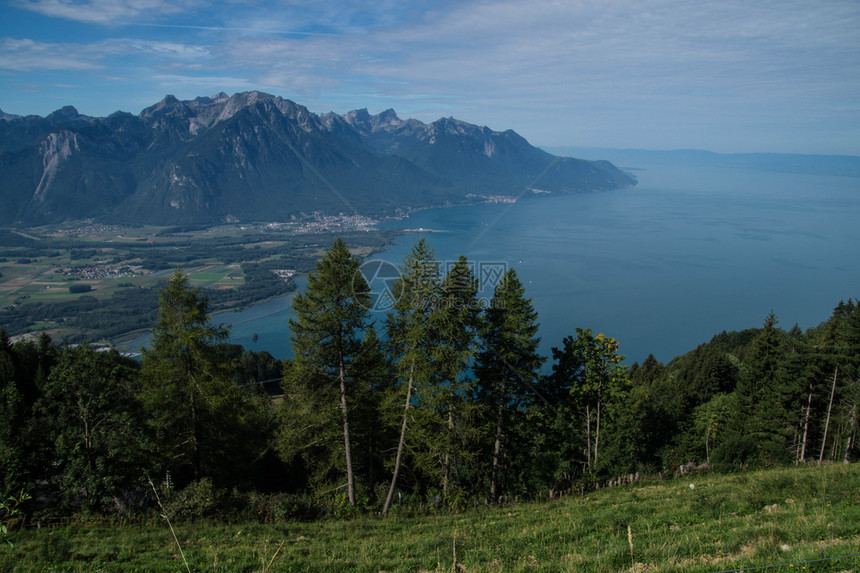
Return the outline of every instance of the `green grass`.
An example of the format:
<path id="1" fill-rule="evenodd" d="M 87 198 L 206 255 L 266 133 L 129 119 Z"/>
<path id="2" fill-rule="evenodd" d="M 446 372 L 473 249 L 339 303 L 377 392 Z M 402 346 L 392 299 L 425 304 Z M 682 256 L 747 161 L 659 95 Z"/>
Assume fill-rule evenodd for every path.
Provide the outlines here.
<path id="1" fill-rule="evenodd" d="M 778 571 L 860 571 L 860 557 L 803 564 L 799 562 L 860 552 L 860 465 L 809 467 L 732 475 L 701 475 L 673 481 L 644 483 L 551 502 L 476 509 L 458 515 L 366 517 L 339 521 L 223 524 L 206 522 L 173 524 L 192 571 L 260 571 L 273 558 L 271 571 L 451 571 L 456 569 L 468 571 L 716 571 L 794 563 Z M 182 571 L 186 570 L 167 524 L 154 518 L 149 523 L 119 527 L 86 525 L 14 531 L 15 548 L 0 550 L 0 571 Z M 633 556 L 628 539 L 628 525 L 632 534 Z"/>

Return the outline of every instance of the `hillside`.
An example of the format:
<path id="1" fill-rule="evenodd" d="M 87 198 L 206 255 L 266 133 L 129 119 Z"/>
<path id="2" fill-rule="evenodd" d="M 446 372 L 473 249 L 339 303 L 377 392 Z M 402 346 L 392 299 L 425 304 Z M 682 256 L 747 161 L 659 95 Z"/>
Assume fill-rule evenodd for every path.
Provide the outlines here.
<path id="1" fill-rule="evenodd" d="M 393 217 L 417 208 L 481 201 L 482 197 L 502 195 L 517 197 L 534 190 L 562 193 L 613 189 L 633 185 L 636 181 L 607 162 L 556 157 L 534 147 L 513 131 L 497 132 L 450 118 L 427 124 L 414 120 L 400 120 L 392 110 L 371 117 L 364 109 L 341 116 L 331 113 L 320 116 L 293 102 L 257 91 L 230 95 L 222 94 L 181 101 L 171 95 L 137 115 L 119 112 L 103 118 L 87 117 L 69 105 L 45 117 L 0 115 L 0 224 L 41 224 L 88 218 L 107 222 L 175 224 L 204 224 L 241 221 L 285 221 L 315 213 Z"/>
<path id="2" fill-rule="evenodd" d="M 719 571 L 780 566 L 786 571 L 856 571 L 860 565 L 860 497 L 856 485 L 860 477 L 860 466 L 839 464 L 724 475 L 695 475 L 673 480 L 644 482 L 546 502 L 471 509 L 461 514 L 404 513 L 387 520 L 371 516 L 306 523 L 280 514 L 260 496 L 260 511 L 251 522 L 247 516 L 230 516 L 224 521 L 185 521 L 167 504 L 181 549 L 192 570 L 232 571 L 279 570 L 324 571 L 588 571 L 593 572 L 648 571 L 658 572 Z M 104 571 L 176 571 L 185 569 L 167 523 L 149 520 L 137 525 L 82 525 L 13 531 L 15 547 L 0 553 L 0 568 L 9 572 L 47 569 L 53 565 L 59 570 L 98 569 Z M 298 505 L 284 499 L 282 509 Z"/>

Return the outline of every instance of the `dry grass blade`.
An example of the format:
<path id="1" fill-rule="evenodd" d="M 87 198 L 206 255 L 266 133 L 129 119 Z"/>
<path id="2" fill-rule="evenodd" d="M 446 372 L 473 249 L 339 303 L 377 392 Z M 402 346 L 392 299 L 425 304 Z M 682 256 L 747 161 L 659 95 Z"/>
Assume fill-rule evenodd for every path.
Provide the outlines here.
<path id="1" fill-rule="evenodd" d="M 268 563 L 269 564 L 265 564 L 263 569 L 263 573 L 267 573 L 271 567 L 276 557 L 281 550 L 285 542 L 286 541 L 282 541 L 279 546 L 278 548 L 272 556 Z"/>
<path id="2" fill-rule="evenodd" d="M 148 481 L 154 493 L 158 505 L 161 511 L 161 515 L 166 521 L 170 529 L 187 571 L 191 573 L 190 568 L 186 559 L 180 543 L 172 526 L 158 495 L 157 491 L 150 477 Z"/>
<path id="3" fill-rule="evenodd" d="M 636 568 L 636 564 L 635 562 L 633 544 L 632 527 L 628 524 L 627 531 L 628 540 L 631 556 L 631 564 L 634 572 Z"/>

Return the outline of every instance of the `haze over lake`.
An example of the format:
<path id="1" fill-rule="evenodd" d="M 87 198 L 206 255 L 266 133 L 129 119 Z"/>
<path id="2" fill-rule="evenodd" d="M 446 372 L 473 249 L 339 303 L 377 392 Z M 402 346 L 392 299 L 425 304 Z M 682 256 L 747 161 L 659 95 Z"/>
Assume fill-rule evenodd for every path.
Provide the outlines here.
<path id="1" fill-rule="evenodd" d="M 612 158 L 639 178 L 639 184 L 632 188 L 599 193 L 525 199 L 516 203 L 425 210 L 384 226 L 432 230 L 405 234 L 376 258 L 398 265 L 421 235 L 431 243 L 440 262 L 454 261 L 461 253 L 477 263 L 502 263 L 515 268 L 540 315 L 542 350 L 546 355 L 579 325 L 616 338 L 629 363 L 644 360 L 650 352 L 663 362 L 694 348 L 720 331 L 758 327 L 772 309 L 784 328 L 813 326 L 826 319 L 839 300 L 860 297 L 860 267 L 856 262 L 860 244 L 860 178 L 784 173 L 739 168 L 626 162 Z M 242 312 L 217 315 L 216 321 L 233 324 L 231 341 L 284 358 L 290 356 L 288 336 L 289 297 L 283 297 Z M 385 314 L 372 314 L 381 324 Z"/>

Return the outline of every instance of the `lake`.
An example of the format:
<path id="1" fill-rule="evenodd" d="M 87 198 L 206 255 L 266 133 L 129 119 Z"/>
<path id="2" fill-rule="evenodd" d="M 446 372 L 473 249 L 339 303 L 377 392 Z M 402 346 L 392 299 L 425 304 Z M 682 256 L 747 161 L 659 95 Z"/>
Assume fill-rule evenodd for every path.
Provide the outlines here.
<path id="1" fill-rule="evenodd" d="M 431 242 L 440 263 L 452 262 L 462 253 L 476 264 L 476 271 L 488 270 L 487 283 L 500 267 L 514 267 L 540 315 L 542 350 L 546 355 L 579 326 L 616 338 L 629 363 L 642 361 L 651 352 L 662 362 L 695 348 L 718 332 L 759 326 L 772 309 L 784 328 L 813 326 L 826 319 L 840 300 L 860 297 L 860 178 L 782 173 L 740 168 L 617 162 L 640 179 L 636 187 L 608 192 L 529 198 L 515 203 L 423 210 L 402 221 L 388 222 L 384 226 L 426 230 L 405 234 L 376 258 L 398 265 L 419 236 Z M 254 350 L 267 350 L 280 359 L 289 356 L 287 324 L 290 297 L 282 297 L 242 312 L 217 315 L 215 321 L 233 324 L 231 340 Z M 372 315 L 381 322 L 385 315 L 379 311 Z"/>

